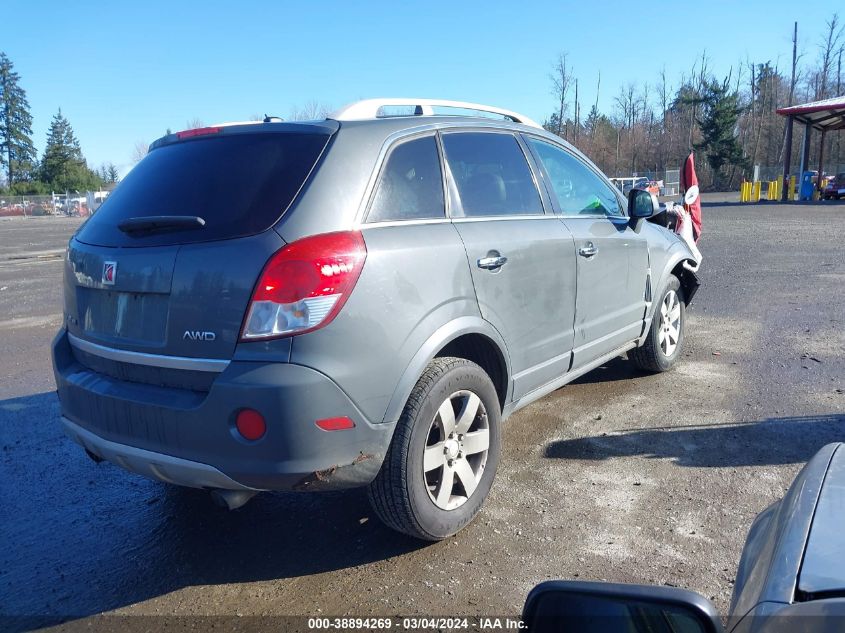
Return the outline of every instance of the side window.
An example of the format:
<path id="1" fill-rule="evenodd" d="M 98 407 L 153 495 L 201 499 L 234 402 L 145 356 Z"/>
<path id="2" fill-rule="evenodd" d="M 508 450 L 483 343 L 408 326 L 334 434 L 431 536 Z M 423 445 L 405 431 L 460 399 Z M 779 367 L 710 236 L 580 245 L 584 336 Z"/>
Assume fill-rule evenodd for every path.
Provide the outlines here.
<path id="1" fill-rule="evenodd" d="M 568 152 L 551 144 L 532 137 L 527 137 L 529 142 L 539 156 L 548 175 L 563 216 L 593 215 L 624 216 L 625 212 L 613 188 L 583 162 Z"/>
<path id="2" fill-rule="evenodd" d="M 447 133 L 442 136 L 445 155 L 459 195 L 464 217 L 543 214 L 543 207 L 528 164 L 516 138 L 510 134 L 482 133 Z M 454 213 L 461 214 L 457 208 Z"/>
<path id="3" fill-rule="evenodd" d="M 381 174 L 366 222 L 374 222 L 418 219 L 445 218 L 445 206 L 440 161 L 435 136 L 428 136 L 401 143 L 390 152 Z"/>

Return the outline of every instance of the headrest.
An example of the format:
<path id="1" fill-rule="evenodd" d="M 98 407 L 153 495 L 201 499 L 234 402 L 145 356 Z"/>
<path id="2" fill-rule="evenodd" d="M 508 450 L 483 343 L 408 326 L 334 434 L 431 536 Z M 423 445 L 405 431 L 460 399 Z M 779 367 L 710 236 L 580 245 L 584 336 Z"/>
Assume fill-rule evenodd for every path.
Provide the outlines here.
<path id="1" fill-rule="evenodd" d="M 503 178 L 497 174 L 491 173 L 476 173 L 467 180 L 462 199 L 466 213 L 484 213 L 498 208 L 507 198 L 507 191 Z"/>

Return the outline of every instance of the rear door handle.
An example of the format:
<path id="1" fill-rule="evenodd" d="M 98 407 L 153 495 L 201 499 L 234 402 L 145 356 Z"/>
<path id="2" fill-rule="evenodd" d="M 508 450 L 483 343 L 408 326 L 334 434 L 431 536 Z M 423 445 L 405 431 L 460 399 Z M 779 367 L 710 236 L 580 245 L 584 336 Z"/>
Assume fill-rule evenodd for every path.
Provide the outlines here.
<path id="1" fill-rule="evenodd" d="M 598 250 L 592 242 L 589 242 L 579 249 L 579 254 L 585 258 L 589 258 L 595 256 L 598 252 Z"/>
<path id="2" fill-rule="evenodd" d="M 501 268 L 508 261 L 507 257 L 499 255 L 500 256 L 489 256 L 478 259 L 477 264 L 479 268 L 490 270 L 495 270 Z"/>

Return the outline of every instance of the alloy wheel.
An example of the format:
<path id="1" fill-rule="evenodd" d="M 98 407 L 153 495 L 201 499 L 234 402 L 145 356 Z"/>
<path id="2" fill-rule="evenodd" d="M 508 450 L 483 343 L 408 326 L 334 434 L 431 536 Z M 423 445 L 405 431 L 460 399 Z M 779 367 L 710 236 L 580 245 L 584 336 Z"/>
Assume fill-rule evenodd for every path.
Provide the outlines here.
<path id="1" fill-rule="evenodd" d="M 658 339 L 663 354 L 668 357 L 674 353 L 677 347 L 679 341 L 681 325 L 681 309 L 680 300 L 677 293 L 673 290 L 669 290 L 666 294 L 661 304 L 660 311 L 661 318 Z"/>
<path id="2" fill-rule="evenodd" d="M 429 497 L 436 506 L 444 510 L 452 510 L 464 504 L 473 494 L 481 480 L 487 459 L 490 442 L 490 429 L 486 410 L 480 398 L 470 391 L 462 390 L 453 393 L 441 403 L 430 425 L 423 460 L 423 470 Z"/>

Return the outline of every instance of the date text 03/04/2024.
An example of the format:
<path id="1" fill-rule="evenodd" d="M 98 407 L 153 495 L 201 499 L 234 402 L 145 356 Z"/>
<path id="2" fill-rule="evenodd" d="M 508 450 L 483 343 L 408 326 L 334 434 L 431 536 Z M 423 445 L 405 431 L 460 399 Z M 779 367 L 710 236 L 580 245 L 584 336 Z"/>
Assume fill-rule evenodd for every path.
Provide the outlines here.
<path id="1" fill-rule="evenodd" d="M 489 631 L 506 630 L 520 630 L 525 628 L 524 622 L 518 618 L 502 617 L 481 617 L 477 618 L 457 617 L 428 617 L 383 618 L 365 618 L 347 617 L 337 618 L 325 617 L 309 618 L 307 624 L 309 630 L 389 630 L 394 628 L 406 631 L 449 630 L 485 630 Z"/>

